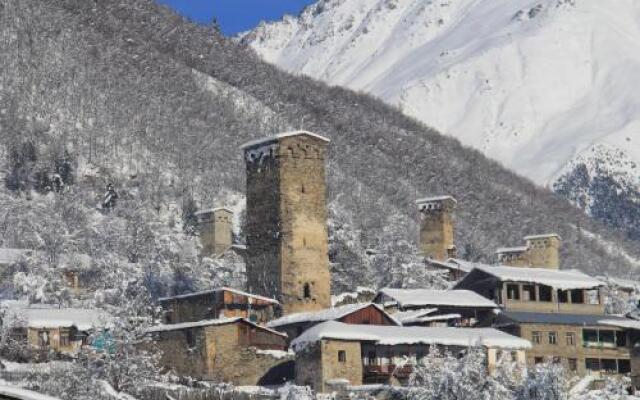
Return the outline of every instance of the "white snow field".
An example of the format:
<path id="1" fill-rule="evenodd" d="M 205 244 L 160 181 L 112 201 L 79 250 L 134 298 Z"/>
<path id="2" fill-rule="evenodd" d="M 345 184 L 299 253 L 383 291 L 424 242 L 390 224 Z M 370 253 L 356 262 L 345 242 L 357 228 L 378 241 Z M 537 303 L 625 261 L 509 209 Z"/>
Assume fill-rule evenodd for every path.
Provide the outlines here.
<path id="1" fill-rule="evenodd" d="M 446 134 L 457 138 L 503 164 L 543 185 L 548 185 L 575 160 L 608 158 L 617 165 L 614 172 L 640 185 L 640 132 L 640 3 L 636 0 L 321 0 L 305 10 L 299 18 L 287 16 L 281 21 L 262 25 L 240 37 L 265 59 L 291 72 L 305 74 L 333 84 L 371 93 Z"/>

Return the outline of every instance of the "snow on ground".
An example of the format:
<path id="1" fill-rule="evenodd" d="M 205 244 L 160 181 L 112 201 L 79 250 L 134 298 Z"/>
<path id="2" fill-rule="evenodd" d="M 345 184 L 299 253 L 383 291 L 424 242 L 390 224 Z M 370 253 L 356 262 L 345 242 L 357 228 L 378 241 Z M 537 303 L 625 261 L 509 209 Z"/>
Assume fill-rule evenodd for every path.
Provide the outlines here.
<path id="1" fill-rule="evenodd" d="M 620 256 L 626 259 L 628 262 L 637 267 L 640 268 L 640 259 L 636 258 L 625 251 L 622 247 L 615 243 L 609 241 L 603 238 L 599 235 L 594 233 L 587 230 L 582 229 L 581 232 L 584 236 L 588 238 L 596 241 L 601 244 L 603 249 L 609 254 L 615 256 Z"/>
<path id="2" fill-rule="evenodd" d="M 300 18 L 286 17 L 281 21 L 262 25 L 240 36 L 264 58 L 289 71 L 309 75 L 327 82 L 371 93 L 445 133 L 456 138 L 541 184 L 549 184 L 571 160 L 589 154 L 595 145 L 624 150 L 630 161 L 640 163 L 640 94 L 633 82 L 640 82 L 640 3 L 634 0 L 607 2 L 599 0 L 504 0 L 486 1 L 464 0 L 429 1 L 417 0 L 321 0 L 304 11 Z M 633 173 L 640 178 L 637 167 Z"/>
<path id="3" fill-rule="evenodd" d="M 13 399 L 26 400 L 57 400 L 56 398 L 44 395 L 33 391 L 27 390 L 12 386 L 8 386 L 2 385 L 0 388 L 0 396 L 9 396 Z"/>

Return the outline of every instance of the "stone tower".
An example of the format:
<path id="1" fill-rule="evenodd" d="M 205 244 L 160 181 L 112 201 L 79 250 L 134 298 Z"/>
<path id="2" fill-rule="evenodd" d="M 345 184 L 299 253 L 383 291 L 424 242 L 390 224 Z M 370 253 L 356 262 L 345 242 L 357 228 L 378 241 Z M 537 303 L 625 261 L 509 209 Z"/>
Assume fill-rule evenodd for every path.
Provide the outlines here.
<path id="1" fill-rule="evenodd" d="M 247 214 L 246 223 L 247 245 L 247 275 L 248 291 L 277 299 L 281 302 L 284 314 L 322 309 L 331 307 L 325 176 L 325 153 L 328 139 L 310 132 L 296 131 L 250 142 L 243 145 L 247 174 Z"/>
<path id="2" fill-rule="evenodd" d="M 219 256 L 232 246 L 232 242 L 233 212 L 226 208 L 215 208 L 213 209 L 203 210 L 199 211 L 195 214 L 198 221 L 198 231 L 202 248 L 201 256 L 205 257 L 210 256 Z"/>
<path id="3" fill-rule="evenodd" d="M 456 250 L 454 242 L 454 229 L 453 212 L 458 202 L 452 196 L 440 196 L 421 199 L 416 201 L 421 215 L 420 234 L 420 251 L 425 257 L 436 260 L 443 261 L 456 256 Z"/>
<path id="4" fill-rule="evenodd" d="M 559 269 L 560 265 L 559 256 L 559 252 L 561 240 L 560 236 L 556 234 L 547 234 L 543 235 L 538 235 L 528 236 L 524 238 L 527 244 L 528 251 L 529 265 L 533 267 L 552 269 Z"/>

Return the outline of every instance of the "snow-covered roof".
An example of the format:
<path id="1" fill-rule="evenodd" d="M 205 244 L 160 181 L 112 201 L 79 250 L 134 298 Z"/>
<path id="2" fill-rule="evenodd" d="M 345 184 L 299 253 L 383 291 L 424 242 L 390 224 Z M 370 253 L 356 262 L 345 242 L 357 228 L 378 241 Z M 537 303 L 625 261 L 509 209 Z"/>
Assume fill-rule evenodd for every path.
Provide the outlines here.
<path id="1" fill-rule="evenodd" d="M 524 237 L 524 240 L 533 240 L 551 238 L 556 238 L 561 239 L 560 235 L 559 235 L 555 233 L 547 233 L 549 234 L 529 235 Z"/>
<path id="2" fill-rule="evenodd" d="M 519 246 L 515 247 L 502 247 L 497 249 L 495 253 L 497 254 L 514 253 L 521 253 L 526 251 L 529 249 L 528 246 Z"/>
<path id="3" fill-rule="evenodd" d="M 440 195 L 442 196 L 437 196 L 427 197 L 419 199 L 416 200 L 416 204 L 420 204 L 438 202 L 449 200 L 451 200 L 455 203 L 457 204 L 457 200 L 453 197 L 449 195 Z"/>
<path id="4" fill-rule="evenodd" d="M 294 131 L 281 133 L 263 138 L 250 141 L 245 143 L 240 146 L 242 150 L 259 145 L 279 140 L 283 138 L 297 136 L 301 135 L 308 136 L 318 139 L 325 142 L 330 142 L 330 139 L 325 137 L 308 131 L 302 130 Z"/>
<path id="5" fill-rule="evenodd" d="M 494 302 L 472 291 L 466 290 L 443 290 L 421 289 L 402 289 L 382 288 L 378 294 L 383 294 L 397 302 L 400 307 L 416 307 L 439 306 L 470 307 L 483 307 L 496 308 L 497 306 Z"/>
<path id="6" fill-rule="evenodd" d="M 227 291 L 239 295 L 274 304 L 280 304 L 277 300 L 266 297 L 245 292 L 240 290 L 227 287 L 222 287 L 209 290 L 197 292 L 174 296 L 168 297 L 159 298 L 158 301 L 164 301 L 176 299 L 181 299 L 199 296 L 204 295 L 211 294 L 223 291 Z"/>
<path id="7" fill-rule="evenodd" d="M 348 299 L 356 300 L 362 295 L 371 294 L 369 295 L 375 296 L 376 292 L 374 289 L 368 287 L 358 286 L 354 292 L 344 292 L 337 295 L 332 295 L 332 304 L 335 305 L 340 303 Z"/>
<path id="8" fill-rule="evenodd" d="M 440 261 L 432 259 L 428 259 L 427 262 L 433 265 L 442 267 L 444 268 L 458 270 L 467 273 L 472 271 L 476 267 L 482 265 L 489 265 L 485 264 L 482 264 L 464 260 L 460 259 L 450 258 L 445 261 Z"/>
<path id="9" fill-rule="evenodd" d="M 608 283 L 620 289 L 631 291 L 637 290 L 640 286 L 640 282 L 631 280 L 617 278 L 599 275 L 596 278 L 603 281 Z"/>
<path id="10" fill-rule="evenodd" d="M 75 327 L 81 331 L 88 331 L 95 327 L 110 327 L 112 323 L 112 317 L 107 313 L 101 310 L 93 309 L 64 308 L 44 307 L 23 307 L 18 306 L 9 308 L 8 315 L 11 315 L 19 321 L 23 321 L 26 327 L 35 329 L 44 328 L 66 328 Z"/>
<path id="11" fill-rule="evenodd" d="M 150 333 L 165 332 L 211 326 L 217 326 L 237 323 L 238 322 L 243 322 L 253 326 L 259 329 L 267 331 L 281 336 L 286 337 L 287 335 L 264 326 L 258 325 L 244 318 L 238 317 L 231 318 L 213 319 L 173 324 L 162 324 L 145 329 L 145 333 Z"/>
<path id="12" fill-rule="evenodd" d="M 21 257 L 26 256 L 32 253 L 32 250 L 22 249 L 0 248 L 0 265 L 12 264 L 20 260 Z"/>
<path id="13" fill-rule="evenodd" d="M 603 282 L 595 278 L 589 276 L 577 270 L 558 270 L 537 268 L 498 266 L 481 266 L 476 268 L 495 277 L 502 281 L 506 281 L 532 283 L 543 284 L 554 288 L 563 290 L 576 289 L 588 289 L 603 286 Z"/>
<path id="14" fill-rule="evenodd" d="M 404 311 L 397 312 L 393 314 L 393 317 L 402 324 L 414 322 L 419 318 L 424 317 L 437 311 L 437 308 L 427 308 L 429 309 L 424 309 Z"/>
<path id="15" fill-rule="evenodd" d="M 0 398 L 5 396 L 8 398 L 22 400 L 59 400 L 53 397 L 42 394 L 32 391 L 12 386 L 0 385 Z"/>
<path id="16" fill-rule="evenodd" d="M 214 213 L 218 211 L 229 211 L 227 212 L 232 213 L 234 212 L 230 209 L 225 207 L 217 207 L 215 208 L 206 209 L 198 210 L 198 211 L 194 213 L 194 215 L 198 215 Z"/>
<path id="17" fill-rule="evenodd" d="M 314 322 L 321 322 L 339 319 L 370 306 L 374 306 L 383 313 L 387 315 L 390 319 L 395 321 L 394 317 L 387 314 L 379 305 L 371 303 L 361 303 L 359 304 L 349 304 L 341 306 L 329 308 L 317 311 L 290 314 L 269 322 L 266 326 L 273 328 L 299 323 Z"/>
<path id="18" fill-rule="evenodd" d="M 604 318 L 598 322 L 603 325 L 605 325 L 628 329 L 640 330 L 640 321 L 633 319 L 621 319 L 617 318 L 613 319 L 609 318 Z"/>
<path id="19" fill-rule="evenodd" d="M 292 348 L 296 351 L 300 351 L 310 344 L 326 339 L 361 341 L 369 341 L 381 345 L 421 344 L 427 345 L 466 346 L 478 345 L 491 348 L 520 349 L 530 349 L 532 344 L 528 341 L 505 333 L 492 328 L 454 328 L 383 326 L 367 325 L 356 325 L 346 324 L 334 321 L 330 321 L 317 325 L 306 331 L 292 342 Z"/>

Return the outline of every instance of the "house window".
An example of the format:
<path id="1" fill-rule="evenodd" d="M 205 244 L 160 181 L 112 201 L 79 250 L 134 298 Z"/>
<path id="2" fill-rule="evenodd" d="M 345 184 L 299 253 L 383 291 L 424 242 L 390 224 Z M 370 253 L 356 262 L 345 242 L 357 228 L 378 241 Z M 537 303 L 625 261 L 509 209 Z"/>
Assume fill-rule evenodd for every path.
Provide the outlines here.
<path id="1" fill-rule="evenodd" d="M 577 289 L 579 290 L 572 290 L 571 293 L 571 302 L 574 304 L 583 304 L 584 302 L 584 292 L 585 291 Z"/>
<path id="2" fill-rule="evenodd" d="M 554 345 L 558 344 L 557 343 L 557 332 L 548 332 L 548 340 L 549 344 Z"/>
<path id="3" fill-rule="evenodd" d="M 520 295 L 519 288 L 517 284 L 508 284 L 507 287 L 507 298 L 510 300 L 518 300 L 520 299 Z"/>
<path id="4" fill-rule="evenodd" d="M 532 342 L 535 344 L 540 344 L 541 342 L 541 333 L 537 331 L 533 331 L 535 332 L 532 332 Z"/>
<path id="5" fill-rule="evenodd" d="M 568 367 L 570 371 L 577 371 L 577 359 L 575 358 L 569 358 L 568 361 Z"/>
<path id="6" fill-rule="evenodd" d="M 585 359 L 585 366 L 588 371 L 600 371 L 600 360 L 598 359 L 592 358 L 589 358 Z"/>
<path id="7" fill-rule="evenodd" d="M 617 373 L 618 369 L 617 364 L 617 360 L 615 359 L 602 359 L 601 362 L 601 368 L 607 373 Z"/>
<path id="8" fill-rule="evenodd" d="M 523 285 L 523 300 L 528 301 L 536 301 L 535 286 L 533 285 Z"/>
<path id="9" fill-rule="evenodd" d="M 619 359 L 618 362 L 618 373 L 622 374 L 626 374 L 631 372 L 630 361 L 631 360 L 625 359 Z"/>
<path id="10" fill-rule="evenodd" d="M 305 283 L 303 289 L 303 296 L 306 300 L 307 299 L 311 298 L 311 287 L 309 283 Z"/>
<path id="11" fill-rule="evenodd" d="M 535 357 L 534 360 L 534 364 L 542 364 L 544 361 L 543 357 Z"/>
<path id="12" fill-rule="evenodd" d="M 368 365 L 376 365 L 376 354 L 374 351 L 370 351 L 367 353 L 367 357 Z"/>
<path id="13" fill-rule="evenodd" d="M 566 342 L 567 346 L 575 346 L 575 333 L 573 332 L 567 332 L 565 336 L 566 336 Z"/>
<path id="14" fill-rule="evenodd" d="M 304 184 L 301 184 L 301 193 L 304 193 L 302 194 L 306 193 Z"/>
<path id="15" fill-rule="evenodd" d="M 552 300 L 552 288 L 548 286 L 543 285 L 539 285 L 539 300 L 542 302 L 551 302 Z"/>
<path id="16" fill-rule="evenodd" d="M 48 347 L 50 343 L 49 340 L 49 332 L 45 330 L 43 330 L 38 332 L 38 346 L 41 347 Z"/>
<path id="17" fill-rule="evenodd" d="M 567 291 L 559 290 L 557 291 L 558 297 L 559 304 L 560 303 L 568 303 L 568 293 Z"/>
<path id="18" fill-rule="evenodd" d="M 338 361 L 341 363 L 346 363 L 346 351 L 343 350 L 339 350 L 338 353 Z"/>
<path id="19" fill-rule="evenodd" d="M 625 347 L 627 344 L 627 333 L 623 331 L 616 331 L 616 343 L 617 347 Z"/>
<path id="20" fill-rule="evenodd" d="M 561 362 L 561 358 L 558 356 L 553 356 L 552 359 L 552 363 L 555 364 L 560 364 Z"/>
<path id="21" fill-rule="evenodd" d="M 60 334 L 60 346 L 65 347 L 69 346 L 70 344 L 70 339 L 69 332 L 67 331 L 61 331 Z"/>

